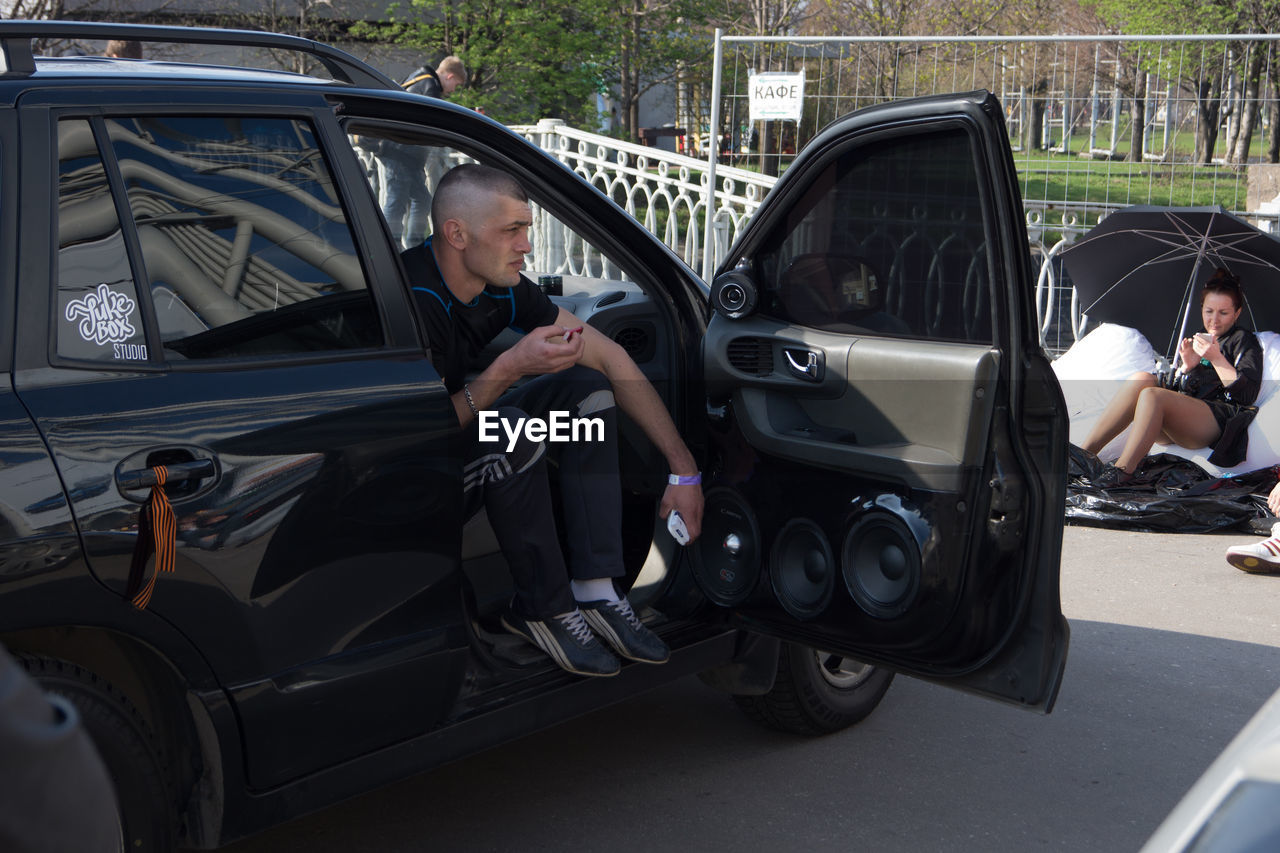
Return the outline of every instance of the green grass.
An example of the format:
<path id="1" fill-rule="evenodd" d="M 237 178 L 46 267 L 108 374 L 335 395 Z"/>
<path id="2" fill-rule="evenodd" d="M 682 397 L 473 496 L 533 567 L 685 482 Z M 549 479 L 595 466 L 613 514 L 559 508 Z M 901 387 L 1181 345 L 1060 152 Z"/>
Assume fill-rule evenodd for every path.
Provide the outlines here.
<path id="1" fill-rule="evenodd" d="M 1015 156 L 1024 199 L 1038 201 L 1065 201 L 1115 205 L 1154 204 L 1179 206 L 1220 204 L 1229 210 L 1244 209 L 1247 186 L 1247 171 L 1217 166 L 1194 166 L 1184 163 L 1174 164 L 1085 159 L 1078 156 L 1038 152 L 1027 154 L 1019 152 Z"/>

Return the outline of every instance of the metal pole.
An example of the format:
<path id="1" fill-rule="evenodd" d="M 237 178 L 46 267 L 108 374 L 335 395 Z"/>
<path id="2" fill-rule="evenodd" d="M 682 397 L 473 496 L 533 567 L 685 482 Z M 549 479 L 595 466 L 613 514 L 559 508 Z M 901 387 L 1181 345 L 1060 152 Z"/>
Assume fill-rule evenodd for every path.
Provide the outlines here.
<path id="1" fill-rule="evenodd" d="M 1100 58 L 1099 54 L 1100 48 L 1095 46 L 1095 57 L 1091 96 L 1090 129 L 1088 147 L 1089 153 L 1097 148 L 1097 127 L 1099 120 L 1100 98 L 1098 88 L 1099 84 L 1098 75 L 1098 65 Z"/>
<path id="2" fill-rule="evenodd" d="M 724 31 L 717 27 L 715 34 L 713 70 L 713 82 L 711 98 L 711 112 L 709 126 L 711 141 L 708 159 L 702 276 L 708 285 L 714 271 L 713 232 L 716 207 L 716 175 L 720 134 L 719 117 L 723 64 L 722 40 Z"/>

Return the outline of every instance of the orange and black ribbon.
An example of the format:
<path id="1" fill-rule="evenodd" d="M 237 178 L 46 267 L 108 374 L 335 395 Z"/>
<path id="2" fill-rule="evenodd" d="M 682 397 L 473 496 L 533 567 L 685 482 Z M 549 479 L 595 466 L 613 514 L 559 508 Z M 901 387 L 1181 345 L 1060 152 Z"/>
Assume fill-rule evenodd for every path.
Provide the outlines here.
<path id="1" fill-rule="evenodd" d="M 149 498 L 140 511 L 137 541 L 135 546 L 126 594 L 136 608 L 145 609 L 150 601 L 157 575 L 162 572 L 173 572 L 175 563 L 176 535 L 176 518 L 163 488 L 168 475 L 165 466 L 156 466 L 151 469 L 155 474 L 155 483 L 152 487 Z M 147 563 L 153 552 L 155 556 L 155 569 L 145 580 Z"/>

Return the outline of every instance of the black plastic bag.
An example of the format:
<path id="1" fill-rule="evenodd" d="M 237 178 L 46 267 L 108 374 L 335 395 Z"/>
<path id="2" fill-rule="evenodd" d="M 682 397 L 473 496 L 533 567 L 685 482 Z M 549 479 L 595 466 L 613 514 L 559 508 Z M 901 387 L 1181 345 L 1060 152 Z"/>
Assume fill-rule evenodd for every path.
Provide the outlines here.
<path id="1" fill-rule="evenodd" d="M 1095 526 L 1146 531 L 1196 533 L 1230 530 L 1268 531 L 1271 518 L 1265 498 L 1277 482 L 1276 469 L 1270 468 L 1228 478 L 1215 478 L 1194 463 L 1171 454 L 1159 454 L 1145 458 L 1128 483 L 1103 490 L 1092 484 L 1104 466 L 1095 455 L 1071 444 L 1069 448 L 1066 518 L 1068 522 Z"/>

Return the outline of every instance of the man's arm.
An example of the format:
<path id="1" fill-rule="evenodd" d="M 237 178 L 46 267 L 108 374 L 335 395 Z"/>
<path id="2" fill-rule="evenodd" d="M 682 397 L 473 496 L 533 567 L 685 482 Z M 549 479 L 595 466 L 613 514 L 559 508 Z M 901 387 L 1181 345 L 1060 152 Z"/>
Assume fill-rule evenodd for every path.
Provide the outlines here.
<path id="1" fill-rule="evenodd" d="M 585 326 L 581 338 L 585 345 L 580 359 L 581 363 L 604 374 L 610 381 L 617 406 L 636 422 L 665 457 L 671 473 L 690 477 L 698 472 L 697 463 L 677 429 L 660 397 L 647 378 L 623 348 L 591 326 Z M 703 513 L 703 493 L 700 485 L 668 485 L 660 506 L 660 515 L 666 518 L 672 509 L 680 511 L 692 539 L 696 539 L 700 532 Z M 557 321 L 561 327 L 574 328 L 585 325 L 568 311 L 561 309 Z"/>
<path id="2" fill-rule="evenodd" d="M 537 328 L 522 337 L 515 345 L 504 351 L 482 372 L 451 397 L 460 425 L 465 427 L 475 418 L 470 405 L 478 411 L 490 408 L 509 387 L 524 376 L 561 372 L 578 363 L 583 351 L 583 338 L 576 334 L 571 342 L 564 342 L 565 327 L 552 325 Z M 571 328 L 583 325 L 577 321 Z M 469 404 L 467 397 L 469 391 L 471 399 Z"/>

